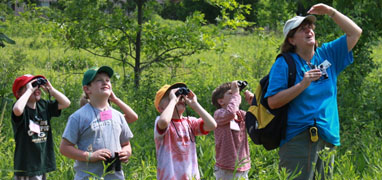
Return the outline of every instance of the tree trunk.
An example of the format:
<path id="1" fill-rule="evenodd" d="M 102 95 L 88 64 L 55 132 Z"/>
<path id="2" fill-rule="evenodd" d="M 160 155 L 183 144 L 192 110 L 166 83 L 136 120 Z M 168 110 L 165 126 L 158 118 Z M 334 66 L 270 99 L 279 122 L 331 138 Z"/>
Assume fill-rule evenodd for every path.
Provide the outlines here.
<path id="1" fill-rule="evenodd" d="M 138 19 L 138 29 L 136 39 L 136 54 L 134 72 L 134 80 L 135 86 L 138 90 L 139 87 L 141 70 L 140 67 L 140 61 L 141 55 L 140 57 L 141 49 L 141 39 L 142 23 L 143 19 L 142 18 L 142 12 L 143 0 L 137 0 L 136 3 L 137 1 Z"/>

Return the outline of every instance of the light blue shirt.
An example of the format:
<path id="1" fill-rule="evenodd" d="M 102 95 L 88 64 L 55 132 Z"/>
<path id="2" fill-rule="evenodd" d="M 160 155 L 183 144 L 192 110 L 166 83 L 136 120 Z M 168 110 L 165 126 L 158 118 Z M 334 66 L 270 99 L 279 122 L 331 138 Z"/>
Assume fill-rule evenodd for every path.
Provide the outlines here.
<path id="1" fill-rule="evenodd" d="M 281 146 L 305 130 L 314 125 L 315 121 L 318 128 L 319 137 L 325 141 L 337 146 L 340 145 L 339 125 L 339 121 L 337 103 L 337 78 L 340 72 L 353 62 L 353 58 L 352 51 L 348 52 L 346 35 L 344 35 L 333 41 L 323 44 L 319 49 L 318 47 L 310 63 L 317 66 L 326 60 L 330 62 L 331 66 L 327 69 L 328 78 L 321 77 L 319 80 L 313 82 L 301 93 L 294 99 L 290 103 L 288 111 L 288 118 L 286 134 L 286 138 L 280 142 L 280 147 Z M 280 58 L 285 58 L 281 56 L 276 60 L 271 69 L 268 89 L 265 97 L 272 96 L 283 90 L 287 89 L 288 75 L 288 64 Z M 296 53 L 292 53 L 292 56 L 296 65 L 296 79 L 295 84 L 299 83 L 303 79 L 304 73 L 310 70 L 310 66 L 301 58 Z"/>

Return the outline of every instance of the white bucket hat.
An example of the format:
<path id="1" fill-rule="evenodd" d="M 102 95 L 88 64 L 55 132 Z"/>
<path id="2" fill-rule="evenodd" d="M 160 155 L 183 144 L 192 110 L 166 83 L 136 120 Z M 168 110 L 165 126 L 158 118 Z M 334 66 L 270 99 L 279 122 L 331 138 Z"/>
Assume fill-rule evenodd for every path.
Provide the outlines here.
<path id="1" fill-rule="evenodd" d="M 286 38 L 289 32 L 294 29 L 298 27 L 305 19 L 307 19 L 313 23 L 316 21 L 316 17 L 312 15 L 307 15 L 309 16 L 296 16 L 291 19 L 288 20 L 285 24 L 283 30 L 284 38 Z"/>

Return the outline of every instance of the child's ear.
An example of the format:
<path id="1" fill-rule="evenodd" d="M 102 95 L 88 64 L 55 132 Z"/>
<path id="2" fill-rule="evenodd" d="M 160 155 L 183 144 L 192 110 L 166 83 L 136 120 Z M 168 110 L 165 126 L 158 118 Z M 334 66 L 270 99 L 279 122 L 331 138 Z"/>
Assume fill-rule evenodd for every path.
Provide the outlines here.
<path id="1" fill-rule="evenodd" d="M 21 97 L 22 95 L 21 91 L 17 91 L 16 94 L 17 97 Z"/>
<path id="2" fill-rule="evenodd" d="M 24 90 L 25 86 L 21 87 L 17 92 L 16 90 L 16 95 L 19 99 L 24 93 Z"/>
<path id="3" fill-rule="evenodd" d="M 223 106 L 224 103 L 222 98 L 220 99 L 217 100 L 217 101 L 220 106 Z"/>
<path id="4" fill-rule="evenodd" d="M 84 87 L 83 85 L 83 90 L 86 94 L 90 94 L 90 91 L 88 86 L 86 84 Z"/>
<path id="5" fill-rule="evenodd" d="M 159 104 L 158 109 L 161 114 L 163 111 L 164 111 L 168 104 L 168 100 L 167 97 L 163 97 Z"/>
<path id="6" fill-rule="evenodd" d="M 159 105 L 158 108 L 159 113 L 162 113 L 164 109 L 163 109 L 161 105 Z"/>

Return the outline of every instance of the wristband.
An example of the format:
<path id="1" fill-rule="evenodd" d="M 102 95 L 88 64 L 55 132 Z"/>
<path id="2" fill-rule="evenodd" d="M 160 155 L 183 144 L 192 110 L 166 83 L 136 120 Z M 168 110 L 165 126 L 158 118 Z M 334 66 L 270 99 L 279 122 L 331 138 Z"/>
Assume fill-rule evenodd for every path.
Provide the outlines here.
<path id="1" fill-rule="evenodd" d="M 87 162 L 90 162 L 91 156 L 91 152 L 88 152 Z"/>

